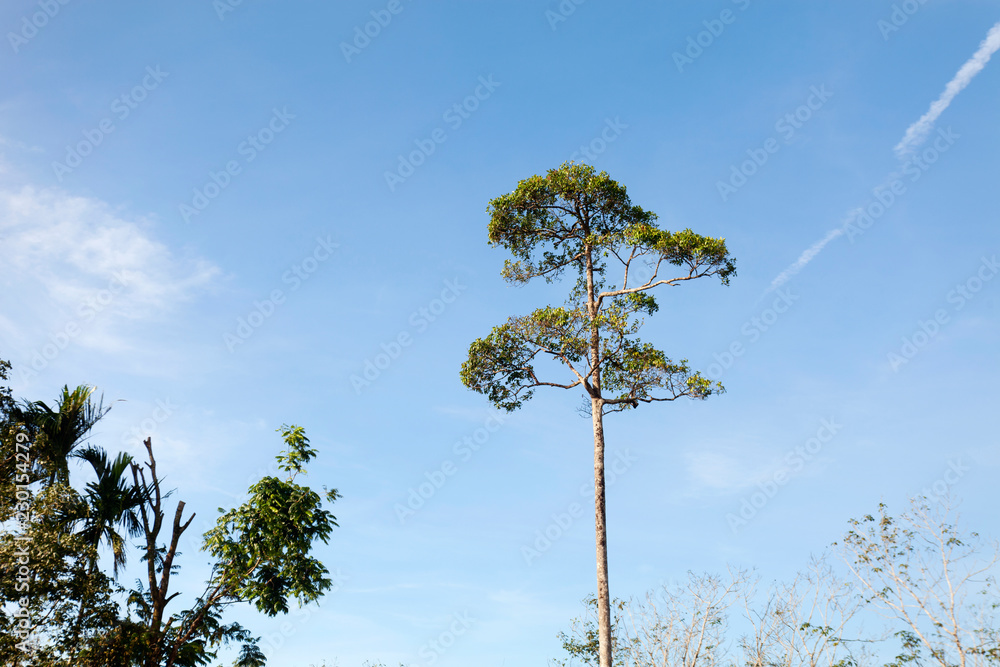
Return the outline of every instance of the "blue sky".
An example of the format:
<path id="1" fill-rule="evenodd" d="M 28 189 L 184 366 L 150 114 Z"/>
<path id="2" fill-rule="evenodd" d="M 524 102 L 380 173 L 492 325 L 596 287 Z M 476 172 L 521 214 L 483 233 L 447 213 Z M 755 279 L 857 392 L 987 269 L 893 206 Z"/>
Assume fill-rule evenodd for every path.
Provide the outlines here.
<path id="1" fill-rule="evenodd" d="M 136 432 L 152 436 L 163 469 L 204 530 L 218 506 L 234 504 L 280 450 L 279 425 L 300 423 L 321 453 L 308 478 L 344 493 L 334 510 L 341 525 L 321 555 L 339 583 L 318 607 L 276 621 L 240 614 L 266 641 L 273 665 L 431 663 L 428 645 L 455 624 L 463 632 L 434 665 L 543 665 L 561 652 L 556 636 L 595 587 L 591 503 L 592 437 L 577 394 L 549 390 L 499 423 L 484 398 L 463 388 L 457 376 L 470 342 L 509 316 L 563 300 L 568 285 L 509 287 L 498 274 L 506 255 L 486 245 L 487 201 L 574 156 L 607 171 L 666 227 L 725 237 L 740 270 L 729 288 L 704 280 L 664 293 L 643 337 L 724 381 L 729 393 L 705 402 L 660 405 L 607 419 L 609 459 L 619 470 L 608 496 L 611 591 L 622 598 L 726 563 L 758 567 L 765 578 L 787 578 L 846 530 L 846 521 L 886 501 L 892 509 L 936 482 L 960 496 L 969 526 L 996 536 L 999 329 L 995 166 L 1000 63 L 985 64 L 929 125 L 927 139 L 899 157 L 895 149 L 972 56 L 1000 16 L 994 1 L 930 0 L 896 11 L 891 1 L 643 3 L 480 1 L 330 3 L 205 0 L 161 5 L 9 0 L 0 9 L 0 282 L 0 356 L 13 362 L 15 395 L 50 401 L 62 385 L 94 384 L 113 406 L 93 442 L 139 454 Z M 194 592 L 206 566 L 192 538 L 184 556 L 183 586 Z M 414 491 L 439 483 L 412 515 L 399 512 Z M 534 558 L 524 555 L 546 529 L 562 534 Z M 776 489 L 761 507 L 739 512 L 763 487 Z"/>

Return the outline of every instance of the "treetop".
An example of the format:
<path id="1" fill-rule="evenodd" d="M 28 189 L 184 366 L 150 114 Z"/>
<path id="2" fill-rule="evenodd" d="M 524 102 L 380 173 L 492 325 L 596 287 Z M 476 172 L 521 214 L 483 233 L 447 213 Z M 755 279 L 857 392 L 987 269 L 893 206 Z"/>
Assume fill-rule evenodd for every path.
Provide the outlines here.
<path id="1" fill-rule="evenodd" d="M 588 249 L 598 255 L 594 270 L 603 274 L 605 267 L 601 258 L 615 256 L 628 270 L 636 259 L 652 260 L 659 266 L 660 262 L 689 267 L 689 277 L 717 275 L 725 285 L 736 272 L 734 260 L 729 256 L 724 239 L 702 236 L 691 231 L 671 232 L 657 228 L 657 215 L 632 203 L 624 186 L 614 180 L 605 172 L 598 172 L 590 165 L 565 163 L 543 175 L 535 175 L 519 182 L 514 192 L 493 199 L 486 210 L 490 215 L 488 233 L 490 245 L 507 248 L 516 259 L 506 261 L 503 274 L 509 282 L 524 283 L 538 276 L 552 282 L 566 267 L 574 267 L 582 275 L 585 269 Z"/>

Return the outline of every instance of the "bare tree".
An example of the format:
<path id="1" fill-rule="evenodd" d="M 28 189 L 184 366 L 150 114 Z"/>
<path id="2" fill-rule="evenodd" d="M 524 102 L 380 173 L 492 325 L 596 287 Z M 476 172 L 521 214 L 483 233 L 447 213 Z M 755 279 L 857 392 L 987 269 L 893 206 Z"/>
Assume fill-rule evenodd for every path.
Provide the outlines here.
<path id="1" fill-rule="evenodd" d="M 865 664 L 870 658 L 869 645 L 879 640 L 865 636 L 860 618 L 865 602 L 857 593 L 857 586 L 853 581 L 840 579 L 825 555 L 813 559 L 808 568 L 788 584 L 775 584 L 764 601 L 757 599 L 755 588 L 746 591 L 743 597 L 744 614 L 752 629 L 740 640 L 743 662 L 750 667 L 842 667 Z"/>
<path id="2" fill-rule="evenodd" d="M 996 566 L 999 552 L 996 542 L 986 542 L 976 533 L 963 534 L 958 528 L 959 516 L 950 498 L 936 504 L 921 496 L 911 501 L 911 509 L 896 518 L 889 516 L 886 505 L 880 503 L 877 516 L 869 515 L 850 522 L 852 528 L 840 544 L 842 557 L 864 592 L 866 602 L 871 603 L 882 615 L 904 627 L 894 633 L 902 642 L 902 651 L 892 664 L 896 666 L 909 662 L 923 664 L 926 660 L 941 667 L 981 667 L 1000 664 L 1000 633 L 997 629 Z"/>
<path id="3" fill-rule="evenodd" d="M 675 587 L 664 586 L 640 599 L 618 604 L 613 630 L 616 664 L 625 667 L 728 667 L 738 665 L 749 667 L 862 667 L 873 662 L 873 648 L 890 635 L 869 636 L 862 625 L 866 603 L 855 580 L 838 576 L 827 555 L 816 558 L 789 584 L 776 583 L 761 591 L 759 577 L 751 572 L 731 568 L 725 576 L 689 573 L 684 583 Z M 583 664 L 597 665 L 596 631 L 591 617 L 574 623 L 571 634 L 560 633 L 564 648 Z M 597 600 L 589 599 L 587 607 L 593 607 Z"/>
<path id="4" fill-rule="evenodd" d="M 717 667 L 729 664 L 726 638 L 728 627 L 727 613 L 740 599 L 750 582 L 748 573 L 741 570 L 730 570 L 727 578 L 689 573 L 687 582 L 676 591 L 664 586 L 654 593 L 647 594 L 644 600 L 632 601 L 627 607 L 626 640 L 623 647 L 628 651 L 629 663 L 635 667 Z"/>

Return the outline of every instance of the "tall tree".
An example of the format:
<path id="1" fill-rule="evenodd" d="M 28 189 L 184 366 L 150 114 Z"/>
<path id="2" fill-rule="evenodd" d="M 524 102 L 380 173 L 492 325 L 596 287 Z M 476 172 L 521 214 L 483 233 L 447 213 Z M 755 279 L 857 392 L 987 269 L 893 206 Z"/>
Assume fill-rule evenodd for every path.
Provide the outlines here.
<path id="1" fill-rule="evenodd" d="M 506 248 L 515 258 L 504 263 L 503 276 L 510 283 L 523 284 L 540 277 L 551 283 L 568 268 L 576 272 L 577 280 L 564 307 L 543 307 L 526 316 L 514 317 L 471 345 L 467 361 L 462 365 L 461 378 L 466 386 L 487 396 L 496 407 L 510 411 L 518 409 L 537 387 L 582 388 L 589 400 L 594 442 L 595 508 L 600 667 L 612 666 L 611 620 L 607 556 L 604 459 L 605 443 L 603 420 L 605 414 L 637 408 L 639 404 L 675 400 L 681 397 L 703 399 L 724 389 L 689 368 L 686 360 L 672 361 L 665 353 L 637 338 L 643 315 L 655 313 L 659 307 L 650 290 L 714 275 L 727 285 L 736 268 L 723 240 L 699 235 L 689 230 L 670 232 L 656 227 L 656 215 L 631 203 L 625 187 L 589 166 L 567 163 L 546 173 L 520 181 L 515 191 L 490 201 L 489 244 Z M 536 363 L 548 359 L 569 372 L 565 380 L 557 381 L 538 375 Z M 608 262 L 621 269 L 620 283 L 610 279 Z M 672 265 L 682 270 L 671 277 L 660 274 Z"/>

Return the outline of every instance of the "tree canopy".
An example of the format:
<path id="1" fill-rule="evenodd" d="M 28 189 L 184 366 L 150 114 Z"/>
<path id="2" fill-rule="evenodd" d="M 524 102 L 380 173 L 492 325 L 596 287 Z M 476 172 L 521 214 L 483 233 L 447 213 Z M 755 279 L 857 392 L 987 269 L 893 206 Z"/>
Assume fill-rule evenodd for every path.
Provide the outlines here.
<path id="1" fill-rule="evenodd" d="M 576 283 L 564 306 L 546 306 L 523 316 L 512 317 L 470 346 L 468 359 L 462 366 L 461 379 L 469 387 L 483 394 L 497 407 L 511 412 L 532 397 L 535 387 L 583 388 L 589 396 L 600 397 L 609 412 L 637 407 L 640 402 L 669 401 L 681 397 L 704 398 L 724 389 L 689 368 L 687 360 L 673 361 L 664 352 L 638 338 L 642 315 L 651 315 L 660 309 L 652 288 L 675 285 L 702 277 L 717 276 L 724 285 L 736 274 L 724 240 L 698 235 L 689 229 L 672 233 L 656 226 L 657 215 L 632 204 L 625 187 L 587 165 L 565 164 L 544 176 L 536 175 L 520 182 L 514 192 L 490 201 L 489 244 L 509 250 L 515 258 L 506 260 L 502 274 L 509 283 L 523 284 L 540 277 L 551 283 L 569 268 L 576 273 Z M 543 358 L 557 362 L 570 370 L 570 377 L 557 381 L 541 375 L 536 367 Z M 680 267 L 682 271 L 667 275 L 670 266 Z M 611 276 L 614 267 L 619 271 L 614 282 Z"/>

